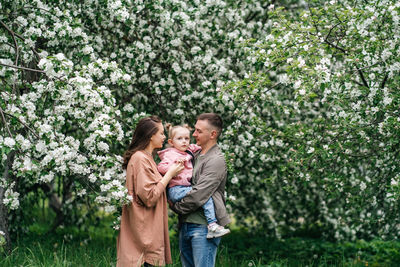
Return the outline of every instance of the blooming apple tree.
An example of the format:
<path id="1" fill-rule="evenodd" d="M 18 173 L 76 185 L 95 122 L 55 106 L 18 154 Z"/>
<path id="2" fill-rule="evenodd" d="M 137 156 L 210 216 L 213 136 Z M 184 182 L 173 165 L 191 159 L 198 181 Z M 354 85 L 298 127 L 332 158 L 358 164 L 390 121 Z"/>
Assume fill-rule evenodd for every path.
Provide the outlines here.
<path id="1" fill-rule="evenodd" d="M 273 26 L 270 33 L 260 40 L 247 42 L 248 55 L 255 65 L 267 67 L 267 71 L 249 73 L 245 79 L 227 86 L 221 93 L 221 109 L 229 125 L 222 145 L 229 151 L 234 175 L 230 180 L 230 204 L 237 212 L 240 221 L 245 221 L 278 236 L 304 230 L 311 231 L 316 230 L 326 237 L 338 239 L 373 238 L 396 238 L 400 236 L 399 153 L 400 119 L 399 109 L 400 65 L 400 3 L 394 0 L 382 1 L 334 1 L 315 2 L 302 12 L 300 18 L 294 19 L 279 8 L 271 12 Z"/>
<path id="2" fill-rule="evenodd" d="M 1 153 L 0 175 L 0 231 L 7 236 L 6 217 L 6 208 L 14 210 L 22 207 L 41 191 L 49 200 L 49 204 L 57 214 L 55 226 L 72 216 L 73 210 L 82 204 L 101 203 L 107 211 L 113 211 L 127 200 L 126 191 L 123 186 L 124 176 L 120 166 L 120 156 L 125 148 L 135 123 L 143 112 L 156 114 L 173 122 L 192 122 L 196 114 L 215 109 L 217 89 L 227 81 L 243 78 L 246 72 L 259 69 L 251 64 L 246 64 L 247 56 L 239 44 L 244 40 L 263 36 L 269 26 L 267 12 L 270 2 L 248 1 L 122 1 L 118 0 L 102 1 L 85 0 L 60 3 L 52 1 L 5 0 L 1 2 L 0 25 L 0 77 L 2 84 L 0 103 L 0 145 Z"/>
<path id="3" fill-rule="evenodd" d="M 270 2 L 248 1 L 169 1 L 118 1 L 107 1 L 107 5 L 92 1 L 87 1 L 83 10 L 85 20 L 82 20 L 86 27 L 98 35 L 93 35 L 94 41 L 91 47 L 95 55 L 106 55 L 109 60 L 115 60 L 131 77 L 131 86 L 119 89 L 116 93 L 117 102 L 123 110 L 130 110 L 133 106 L 137 110 L 145 110 L 178 123 L 192 121 L 199 112 L 214 109 L 216 88 L 223 85 L 225 81 L 242 78 L 245 72 L 245 54 L 239 43 L 249 38 L 257 38 L 266 32 L 267 8 Z M 124 120 L 129 122 L 131 116 L 123 116 Z"/>
<path id="4" fill-rule="evenodd" d="M 57 43 L 48 25 L 57 14 L 61 20 L 64 13 L 56 7 L 47 6 L 39 2 L 30 3 L 11 1 L 2 3 L 2 8 L 9 16 L 2 15 L 1 42 L 0 48 L 4 57 L 0 59 L 0 74 L 3 85 L 0 100 L 1 132 L 0 140 L 1 158 L 0 170 L 2 175 L 0 182 L 0 228 L 9 243 L 6 208 L 13 210 L 18 209 L 32 192 L 37 192 L 39 187 L 50 198 L 49 205 L 55 209 L 57 216 L 54 226 L 60 225 L 71 211 L 73 204 L 90 201 L 102 204 L 108 212 L 116 211 L 116 207 L 130 200 L 124 185 L 125 178 L 121 168 L 121 157 L 114 153 L 115 148 L 123 144 L 124 132 L 118 118 L 121 113 L 116 104 L 111 88 L 118 86 L 127 86 L 131 76 L 121 70 L 116 63 L 99 58 L 87 59 L 79 57 L 76 63 L 67 58 L 64 53 L 55 53 L 56 49 L 51 48 Z M 88 38 L 82 30 L 80 24 L 68 19 L 63 20 L 62 26 L 69 40 L 62 40 L 57 44 L 66 50 L 78 44 L 88 42 Z M 13 11 L 19 11 L 19 7 L 23 11 L 15 19 Z M 36 11 L 24 17 L 24 12 Z M 49 43 L 43 45 L 44 40 Z"/>

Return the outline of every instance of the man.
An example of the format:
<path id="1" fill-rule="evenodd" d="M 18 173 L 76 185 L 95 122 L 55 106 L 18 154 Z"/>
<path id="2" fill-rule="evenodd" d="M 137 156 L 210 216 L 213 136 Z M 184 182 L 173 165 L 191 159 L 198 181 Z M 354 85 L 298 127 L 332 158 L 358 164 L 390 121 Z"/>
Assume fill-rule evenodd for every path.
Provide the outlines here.
<path id="1" fill-rule="evenodd" d="M 225 205 L 225 188 L 227 172 L 225 158 L 217 144 L 218 138 L 222 130 L 222 120 L 220 116 L 214 113 L 205 113 L 198 116 L 193 135 L 197 143 L 202 149 L 195 153 L 195 160 L 192 181 L 193 189 L 180 201 L 172 205 L 173 210 L 179 214 L 180 229 L 179 234 L 179 244 L 181 255 L 181 259 L 183 267 L 206 267 L 215 265 L 217 250 L 221 237 L 207 239 L 207 222 L 201 207 L 211 196 L 214 202 L 216 217 L 220 225 L 224 226 L 230 222 Z"/>

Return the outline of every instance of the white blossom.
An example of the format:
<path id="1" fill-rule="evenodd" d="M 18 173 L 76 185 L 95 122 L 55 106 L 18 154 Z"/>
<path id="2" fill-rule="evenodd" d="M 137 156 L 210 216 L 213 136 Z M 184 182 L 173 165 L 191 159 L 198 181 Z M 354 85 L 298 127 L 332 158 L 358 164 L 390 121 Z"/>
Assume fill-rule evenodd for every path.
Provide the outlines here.
<path id="1" fill-rule="evenodd" d="M 16 144 L 14 139 L 9 137 L 5 137 L 7 138 L 4 138 L 3 143 L 4 145 L 10 148 L 14 147 L 15 145 Z"/>

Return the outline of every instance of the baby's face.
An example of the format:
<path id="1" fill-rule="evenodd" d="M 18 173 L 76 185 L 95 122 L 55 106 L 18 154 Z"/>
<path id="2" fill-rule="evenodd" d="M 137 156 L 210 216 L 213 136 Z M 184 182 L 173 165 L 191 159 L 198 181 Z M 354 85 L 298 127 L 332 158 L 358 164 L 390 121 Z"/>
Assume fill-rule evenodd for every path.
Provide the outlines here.
<path id="1" fill-rule="evenodd" d="M 173 147 L 181 151 L 185 151 L 187 150 L 190 143 L 190 132 L 188 129 L 181 127 L 183 128 L 180 128 L 176 129 L 175 134 L 173 138 L 170 143 Z"/>

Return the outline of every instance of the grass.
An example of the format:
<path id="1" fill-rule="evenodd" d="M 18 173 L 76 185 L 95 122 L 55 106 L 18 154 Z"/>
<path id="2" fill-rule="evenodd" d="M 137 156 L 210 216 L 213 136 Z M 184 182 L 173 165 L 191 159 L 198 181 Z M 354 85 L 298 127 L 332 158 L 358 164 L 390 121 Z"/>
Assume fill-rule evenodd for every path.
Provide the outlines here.
<path id="1" fill-rule="evenodd" d="M 391 242 L 375 241 L 368 242 L 360 241 L 352 243 L 345 243 L 337 244 L 319 240 L 300 238 L 293 238 L 286 240 L 269 240 L 253 236 L 242 230 L 236 230 L 222 240 L 218 253 L 216 266 L 227 266 L 231 267 L 240 266 L 272 266 L 276 267 L 285 266 L 400 266 L 399 252 L 400 248 L 400 242 L 396 241 Z M 115 266 L 116 248 L 115 234 L 108 229 L 92 229 L 86 233 L 76 232 L 72 229 L 62 229 L 51 235 L 45 235 L 41 233 L 32 233 L 18 240 L 14 245 L 14 249 L 10 255 L 0 259 L 0 265 L 5 267 L 26 266 Z M 174 263 L 169 266 L 180 266 L 177 239 L 174 235 L 171 240 Z"/>
<path id="2" fill-rule="evenodd" d="M 400 266 L 400 241 L 382 241 L 378 240 L 335 243 L 318 239 L 306 238 L 290 238 L 282 240 L 266 239 L 260 234 L 254 235 L 242 229 L 233 229 L 232 233 L 223 238 L 218 251 L 216 267 L 229 267 L 244 266 L 249 267 L 268 266 L 272 267 L 295 266 L 352 266 L 356 267 L 363 266 Z M 29 234 L 17 238 L 13 245 L 14 249 L 11 254 L 0 258 L 0 266 L 8 267 L 23 266 L 50 266 L 54 267 L 63 266 L 115 266 L 116 256 L 116 232 L 104 225 L 96 227 L 90 226 L 83 231 L 74 227 L 58 229 L 55 233 L 47 234 L 48 224 L 42 223 L 34 223 L 29 230 Z M 180 266 L 177 233 L 171 228 L 171 249 L 174 263 L 169 266 Z"/>
<path id="3" fill-rule="evenodd" d="M 115 266 L 115 238 L 108 236 L 99 236 L 92 233 L 89 235 L 81 233 L 76 235 L 65 234 L 58 230 L 56 234 L 46 235 L 36 233 L 32 233 L 18 240 L 14 245 L 14 249 L 11 254 L 0 261 L 0 266 L 55 266 Z"/>

